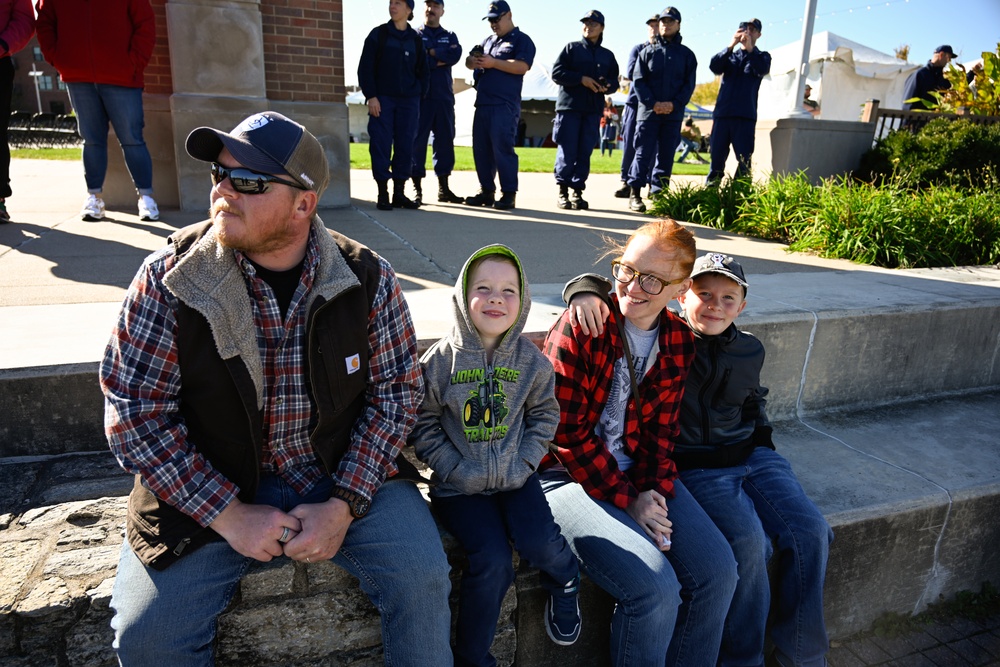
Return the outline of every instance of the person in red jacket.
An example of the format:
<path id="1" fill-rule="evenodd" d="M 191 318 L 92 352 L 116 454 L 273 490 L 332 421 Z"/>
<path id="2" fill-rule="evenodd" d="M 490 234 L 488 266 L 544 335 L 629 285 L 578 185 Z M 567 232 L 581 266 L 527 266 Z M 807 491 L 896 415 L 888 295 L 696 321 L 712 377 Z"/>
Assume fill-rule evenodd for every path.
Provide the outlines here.
<path id="1" fill-rule="evenodd" d="M 12 195 L 9 175 L 10 155 L 7 135 L 11 108 L 14 72 L 14 66 L 11 56 L 25 46 L 34 33 L 35 17 L 29 0 L 0 0 L 0 141 L 0 198 L 0 224 L 11 222 L 6 207 L 6 198 Z"/>
<path id="2" fill-rule="evenodd" d="M 84 142 L 83 157 L 88 197 L 81 212 L 82 220 L 95 221 L 103 218 L 105 207 L 101 196 L 107 168 L 107 143 L 109 122 L 114 129 L 124 155 L 125 161 L 137 190 L 139 215 L 142 220 L 159 220 L 158 208 L 152 196 L 152 161 L 142 133 L 144 123 L 142 102 L 143 72 L 151 56 L 155 40 L 154 16 L 149 0 L 105 0 L 99 3 L 82 0 L 37 0 L 37 38 L 45 59 L 56 68 L 66 84 Z"/>

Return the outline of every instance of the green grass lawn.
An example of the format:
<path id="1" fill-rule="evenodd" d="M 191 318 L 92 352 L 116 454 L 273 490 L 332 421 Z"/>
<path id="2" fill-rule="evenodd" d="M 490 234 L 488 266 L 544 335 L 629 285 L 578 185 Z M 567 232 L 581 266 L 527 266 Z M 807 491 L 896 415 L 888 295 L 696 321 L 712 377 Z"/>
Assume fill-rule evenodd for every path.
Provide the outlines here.
<path id="1" fill-rule="evenodd" d="M 10 153 L 13 159 L 41 159 L 78 161 L 82 159 L 82 147 L 68 147 L 64 148 L 44 148 L 22 149 L 11 149 Z"/>
<path id="2" fill-rule="evenodd" d="M 524 173 L 550 173 L 554 170 L 556 148 L 516 148 L 519 158 L 519 172 Z M 620 151 L 615 151 L 611 157 L 601 155 L 599 150 L 595 150 L 591 158 L 591 173 L 600 174 L 616 174 L 620 172 Z M 367 170 L 371 168 L 368 144 L 352 143 L 350 147 L 351 153 L 351 168 Z M 475 171 L 471 147 L 455 146 L 456 162 L 455 171 Z M 681 175 L 708 175 L 708 165 L 694 164 L 680 164 L 674 163 L 673 173 Z M 432 173 L 431 152 L 428 149 L 427 166 L 428 173 Z M 707 159 L 707 154 L 703 156 Z"/>
<path id="3" fill-rule="evenodd" d="M 519 171 L 523 173 L 551 173 L 554 168 L 556 148 L 516 148 L 519 158 Z M 82 147 L 63 148 L 11 149 L 11 158 L 19 159 L 82 160 Z M 615 151 L 610 157 L 601 155 L 596 149 L 591 158 L 591 173 L 600 174 L 618 174 L 620 169 L 620 151 Z M 351 157 L 350 168 L 367 170 L 371 168 L 368 144 L 350 144 Z M 475 171 L 471 147 L 456 146 L 456 162 L 455 171 Z M 681 175 L 707 175 L 709 166 L 697 164 L 680 164 L 674 163 L 673 173 Z M 427 167 L 428 173 L 432 172 L 430 151 L 428 151 Z"/>

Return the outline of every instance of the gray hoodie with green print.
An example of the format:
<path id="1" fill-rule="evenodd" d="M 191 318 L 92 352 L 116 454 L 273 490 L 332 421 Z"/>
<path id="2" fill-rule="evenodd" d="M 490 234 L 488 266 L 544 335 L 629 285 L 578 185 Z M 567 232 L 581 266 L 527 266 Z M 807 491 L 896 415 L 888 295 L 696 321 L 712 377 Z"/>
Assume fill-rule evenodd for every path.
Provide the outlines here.
<path id="1" fill-rule="evenodd" d="M 510 248 L 496 243 L 476 251 L 466 262 L 456 283 L 452 299 L 454 325 L 450 334 L 433 345 L 421 358 L 426 388 L 426 394 L 410 439 L 419 458 L 433 469 L 432 495 L 487 494 L 521 488 L 548 450 L 559 421 L 559 406 L 554 393 L 554 369 L 538 347 L 522 335 L 530 306 L 529 288 L 520 260 Z M 466 287 L 471 262 L 488 255 L 502 255 L 510 258 L 517 264 L 521 286 L 521 303 L 517 321 L 503 337 L 493 354 L 492 364 L 488 362 L 486 351 L 470 317 Z"/>

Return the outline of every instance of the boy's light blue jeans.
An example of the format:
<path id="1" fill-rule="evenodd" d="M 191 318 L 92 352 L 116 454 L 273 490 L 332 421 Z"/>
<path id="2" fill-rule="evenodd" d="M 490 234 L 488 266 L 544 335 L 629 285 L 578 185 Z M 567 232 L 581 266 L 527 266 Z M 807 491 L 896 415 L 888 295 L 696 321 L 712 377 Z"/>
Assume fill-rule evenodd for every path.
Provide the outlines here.
<path id="1" fill-rule="evenodd" d="M 764 633 L 771 600 L 767 564 L 772 554 L 772 538 L 777 539 L 777 601 L 771 637 L 781 664 L 807 667 L 824 665 L 828 644 L 823 615 L 823 589 L 829 549 L 834 534 L 822 514 L 805 493 L 786 459 L 771 449 L 758 447 L 743 465 L 725 468 L 685 470 L 681 474 L 682 481 L 730 542 L 738 564 L 739 581 L 727 619 L 719 665 L 763 665 Z"/>
<path id="2" fill-rule="evenodd" d="M 449 593 L 449 568 L 434 520 L 416 486 L 408 481 L 385 482 L 377 492 L 367 515 L 351 524 L 342 548 L 332 561 L 358 578 L 362 588 L 381 614 L 385 665 L 420 665 L 438 667 L 451 665 Z M 239 581 L 252 562 L 220 539 L 186 555 L 161 572 L 143 566 L 126 542 L 123 547 L 112 597 L 114 646 L 123 665 L 213 665 L 217 617 L 227 608 Z M 332 482 L 302 498 L 276 476 L 264 475 L 255 501 L 288 510 L 299 504 L 321 502 L 329 498 Z"/>
<path id="3" fill-rule="evenodd" d="M 726 540 L 684 486 L 675 479 L 675 497 L 668 502 L 669 519 L 673 522 L 672 548 L 662 553 L 625 511 L 606 502 L 593 499 L 564 473 L 548 472 L 540 479 L 553 515 L 589 577 L 617 600 L 611 627 L 611 658 L 615 667 L 714 666 L 723 631 L 723 625 L 737 581 L 736 562 Z"/>
<path id="4" fill-rule="evenodd" d="M 126 164 L 139 195 L 153 195 L 153 174 L 151 157 L 143 138 L 144 116 L 142 101 L 142 89 L 95 83 L 68 83 L 67 87 L 73 108 L 76 114 L 79 132 L 84 140 L 83 161 L 88 192 L 94 194 L 102 192 L 108 164 L 109 121 L 121 146 Z"/>

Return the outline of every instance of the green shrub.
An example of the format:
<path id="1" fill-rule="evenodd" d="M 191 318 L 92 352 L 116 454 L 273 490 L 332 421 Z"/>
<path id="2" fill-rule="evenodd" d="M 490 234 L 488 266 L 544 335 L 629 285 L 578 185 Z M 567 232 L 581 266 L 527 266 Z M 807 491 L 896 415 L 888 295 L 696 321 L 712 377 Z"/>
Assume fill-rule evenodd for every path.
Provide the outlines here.
<path id="1" fill-rule="evenodd" d="M 994 177 L 984 178 L 982 187 L 971 191 L 951 182 L 914 189 L 906 179 L 894 177 L 879 186 L 846 178 L 832 179 L 813 187 L 803 173 L 756 184 L 740 181 L 724 181 L 719 189 L 691 186 L 662 191 L 654 200 L 650 213 L 788 243 L 790 249 L 890 268 L 915 268 L 994 264 L 1000 261 L 1000 182 Z"/>
<path id="2" fill-rule="evenodd" d="M 995 181 L 1000 167 L 1000 124 L 981 125 L 962 120 L 934 119 L 915 134 L 907 130 L 898 130 L 891 133 L 863 156 L 856 176 L 862 181 L 882 184 L 896 179 L 908 187 L 926 187 L 932 184 L 954 183 L 963 187 L 978 188 L 991 179 Z"/>

